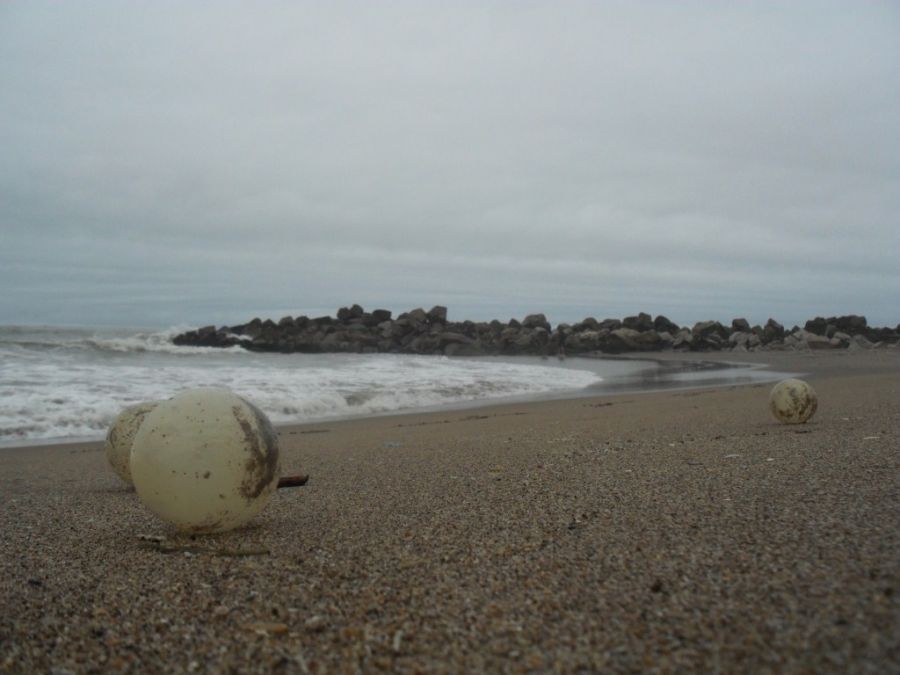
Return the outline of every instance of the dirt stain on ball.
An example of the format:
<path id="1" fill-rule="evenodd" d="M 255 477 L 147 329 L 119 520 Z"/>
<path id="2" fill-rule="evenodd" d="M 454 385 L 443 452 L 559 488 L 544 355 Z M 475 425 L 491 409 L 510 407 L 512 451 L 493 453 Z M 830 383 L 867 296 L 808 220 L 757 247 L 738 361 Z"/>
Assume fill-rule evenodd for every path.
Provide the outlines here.
<path id="1" fill-rule="evenodd" d="M 250 503 L 255 499 L 278 477 L 278 455 L 277 438 L 271 424 L 262 412 L 253 405 L 245 401 L 254 418 L 256 429 L 251 421 L 244 416 L 244 411 L 238 406 L 232 406 L 232 414 L 240 427 L 250 455 L 245 464 L 247 478 L 243 480 L 239 489 L 241 495 Z"/>

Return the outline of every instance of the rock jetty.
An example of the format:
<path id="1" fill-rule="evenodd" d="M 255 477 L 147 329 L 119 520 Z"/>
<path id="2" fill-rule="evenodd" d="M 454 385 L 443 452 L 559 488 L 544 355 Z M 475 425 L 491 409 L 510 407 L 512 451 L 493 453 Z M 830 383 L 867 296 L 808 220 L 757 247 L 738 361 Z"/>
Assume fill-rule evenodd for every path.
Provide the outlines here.
<path id="1" fill-rule="evenodd" d="M 225 348 L 239 346 L 252 351 L 291 353 L 321 353 L 325 352 L 442 354 L 452 356 L 497 355 L 569 355 L 593 353 L 611 354 L 676 350 L 691 351 L 746 351 L 773 350 L 866 349 L 900 343 L 900 325 L 894 328 L 872 328 L 864 316 L 818 317 L 788 330 L 772 318 L 763 325 L 751 325 L 744 318 L 734 318 L 728 326 L 716 321 L 699 321 L 691 327 L 678 325 L 664 316 L 641 313 L 621 319 L 597 319 L 589 317 L 575 324 L 561 323 L 554 327 L 539 313 L 505 322 L 448 321 L 446 307 L 436 306 L 427 311 L 417 308 L 394 317 L 391 311 L 383 309 L 368 311 L 355 304 L 339 309 L 335 317 L 286 316 L 277 321 L 255 318 L 246 324 L 219 327 L 209 326 L 179 334 L 173 340 L 174 344 Z"/>

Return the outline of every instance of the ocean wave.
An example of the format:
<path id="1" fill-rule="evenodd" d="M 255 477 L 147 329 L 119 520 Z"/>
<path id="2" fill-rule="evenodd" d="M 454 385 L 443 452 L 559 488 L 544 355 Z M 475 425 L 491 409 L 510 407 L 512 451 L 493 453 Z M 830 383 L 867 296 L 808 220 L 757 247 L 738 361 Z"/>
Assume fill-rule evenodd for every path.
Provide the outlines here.
<path id="1" fill-rule="evenodd" d="M 78 349 L 50 352 L 28 358 L 7 352 L 0 359 L 0 444 L 7 445 L 44 439 L 75 438 L 102 438 L 115 416 L 125 407 L 141 401 L 166 399 L 185 389 L 204 386 L 228 387 L 256 404 L 278 423 L 297 423 L 352 416 L 367 415 L 583 389 L 601 379 L 596 372 L 541 364 L 535 360 L 473 360 L 411 355 L 362 355 L 340 354 L 308 355 L 248 354 L 247 358 L 209 358 L 206 353 L 167 351 L 165 333 L 106 337 L 100 348 L 122 356 L 115 358 L 98 358 Z M 151 359 L 145 356 L 148 344 L 159 348 Z M 80 342 L 96 338 L 80 336 Z"/>
<path id="2" fill-rule="evenodd" d="M 81 350 L 90 352 L 116 354 L 139 353 L 164 353 L 176 355 L 221 354 L 242 354 L 247 352 L 239 346 L 227 348 L 180 346 L 174 344 L 172 340 L 177 335 L 185 331 L 186 327 L 174 327 L 159 331 L 134 332 L 130 331 L 92 331 L 77 328 L 44 330 L 37 328 L 7 326 L 0 328 L 0 348 L 39 351 Z"/>
<path id="3" fill-rule="evenodd" d="M 172 341 L 175 335 L 181 333 L 184 329 L 169 329 L 169 330 L 152 333 L 139 333 L 123 337 L 91 338 L 84 341 L 86 345 L 97 350 L 121 353 L 134 352 L 138 353 L 147 352 L 155 352 L 179 355 L 216 354 L 242 354 L 247 352 L 241 346 L 235 346 L 227 348 L 207 347 L 183 346 L 175 345 Z"/>

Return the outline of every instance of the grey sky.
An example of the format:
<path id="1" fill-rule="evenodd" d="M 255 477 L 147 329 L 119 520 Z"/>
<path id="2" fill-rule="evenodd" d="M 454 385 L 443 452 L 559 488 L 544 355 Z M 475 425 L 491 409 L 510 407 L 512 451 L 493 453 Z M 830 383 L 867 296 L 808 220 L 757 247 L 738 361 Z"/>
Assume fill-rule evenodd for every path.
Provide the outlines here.
<path id="1" fill-rule="evenodd" d="M 744 316 L 758 323 L 772 315 L 789 326 L 818 314 L 865 313 L 872 324 L 897 324 L 900 311 L 900 5 L 890 2 L 251 3 L 113 2 L 46 3 L 25 0 L 0 6 L 0 322 L 154 325 L 236 322 L 258 316 L 329 312 L 353 302 L 400 311 L 417 306 L 448 305 L 451 319 L 508 317 L 544 310 L 552 321 L 661 312 L 679 323 Z"/>

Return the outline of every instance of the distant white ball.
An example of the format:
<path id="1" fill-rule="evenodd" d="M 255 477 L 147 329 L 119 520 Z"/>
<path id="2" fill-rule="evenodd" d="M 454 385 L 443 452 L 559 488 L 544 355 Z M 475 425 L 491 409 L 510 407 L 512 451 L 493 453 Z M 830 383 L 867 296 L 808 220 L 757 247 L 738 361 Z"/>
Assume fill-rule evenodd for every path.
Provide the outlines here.
<path id="1" fill-rule="evenodd" d="M 235 528 L 247 522 L 264 507 L 277 487 L 279 475 L 279 453 L 276 435 L 267 417 L 257 408 L 227 389 L 201 388 L 186 391 L 160 404 L 146 417 L 133 442 L 131 456 L 131 472 L 137 493 L 149 509 L 181 531 L 199 533 L 218 532 Z"/>
<path id="2" fill-rule="evenodd" d="M 780 422 L 788 424 L 801 424 L 807 422 L 816 411 L 818 402 L 815 390 L 807 383 L 798 379 L 786 379 L 776 384 L 771 391 L 769 401 L 771 412 Z"/>
<path id="3" fill-rule="evenodd" d="M 105 450 L 109 463 L 116 474 L 129 485 L 133 483 L 130 468 L 130 454 L 133 440 L 146 415 L 155 408 L 159 401 L 151 401 L 142 403 L 125 408 L 116 418 L 107 433 L 105 444 Z"/>

